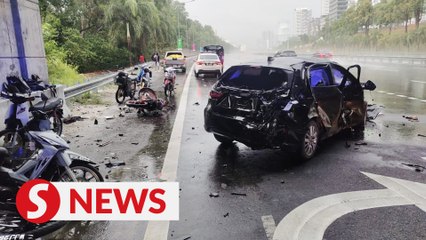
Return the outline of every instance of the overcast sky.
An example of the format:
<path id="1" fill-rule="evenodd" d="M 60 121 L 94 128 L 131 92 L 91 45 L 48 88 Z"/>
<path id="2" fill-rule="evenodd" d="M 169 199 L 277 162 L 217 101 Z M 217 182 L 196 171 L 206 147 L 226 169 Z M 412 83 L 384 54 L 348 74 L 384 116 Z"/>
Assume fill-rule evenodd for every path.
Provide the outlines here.
<path id="1" fill-rule="evenodd" d="M 308 8 L 312 9 L 313 16 L 318 17 L 321 12 L 321 0 L 196 0 L 186 4 L 186 9 L 191 19 L 195 19 L 199 21 L 203 24 L 211 25 L 219 36 L 234 43 L 251 45 L 255 44 L 257 40 L 261 38 L 263 31 L 270 30 L 276 32 L 280 22 L 287 22 L 291 25 L 295 8 Z M 181 2 L 187 2 L 190 0 L 178 0 Z"/>

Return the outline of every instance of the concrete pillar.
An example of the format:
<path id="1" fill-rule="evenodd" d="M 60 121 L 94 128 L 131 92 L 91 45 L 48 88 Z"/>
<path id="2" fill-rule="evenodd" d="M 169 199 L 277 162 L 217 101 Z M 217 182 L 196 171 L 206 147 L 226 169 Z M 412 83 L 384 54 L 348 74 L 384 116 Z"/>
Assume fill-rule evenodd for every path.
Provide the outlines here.
<path id="1" fill-rule="evenodd" d="M 47 81 L 48 77 L 46 59 L 42 34 L 41 19 L 38 2 L 38 0 L 0 0 L 0 83 L 3 83 L 7 75 L 16 75 L 22 77 L 28 77 L 32 74 L 38 74 L 42 80 Z"/>

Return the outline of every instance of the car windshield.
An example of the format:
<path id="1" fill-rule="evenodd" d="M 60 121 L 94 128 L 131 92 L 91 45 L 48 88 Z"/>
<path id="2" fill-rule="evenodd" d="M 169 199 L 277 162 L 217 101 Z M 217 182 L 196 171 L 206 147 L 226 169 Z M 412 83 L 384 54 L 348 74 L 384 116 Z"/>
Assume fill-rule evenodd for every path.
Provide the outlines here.
<path id="1" fill-rule="evenodd" d="M 242 89 L 257 90 L 270 90 L 290 86 L 289 81 L 292 77 L 291 71 L 281 69 L 277 68 L 268 67 L 246 66 L 236 66 L 229 69 L 221 78 L 220 85 L 223 86 L 233 87 Z"/>
<path id="2" fill-rule="evenodd" d="M 207 55 L 200 55 L 199 58 L 201 60 L 219 60 L 218 56 L 217 55 L 209 54 Z"/>

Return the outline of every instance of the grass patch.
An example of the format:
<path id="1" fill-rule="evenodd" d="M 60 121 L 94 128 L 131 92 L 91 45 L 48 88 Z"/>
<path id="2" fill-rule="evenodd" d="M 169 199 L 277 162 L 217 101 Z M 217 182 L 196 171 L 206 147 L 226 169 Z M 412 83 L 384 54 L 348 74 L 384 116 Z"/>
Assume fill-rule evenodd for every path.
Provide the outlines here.
<path id="1" fill-rule="evenodd" d="M 91 92 L 90 91 L 85 93 L 84 93 L 76 97 L 75 98 L 74 102 L 84 105 L 99 105 L 104 104 L 101 98 L 100 94 Z"/>

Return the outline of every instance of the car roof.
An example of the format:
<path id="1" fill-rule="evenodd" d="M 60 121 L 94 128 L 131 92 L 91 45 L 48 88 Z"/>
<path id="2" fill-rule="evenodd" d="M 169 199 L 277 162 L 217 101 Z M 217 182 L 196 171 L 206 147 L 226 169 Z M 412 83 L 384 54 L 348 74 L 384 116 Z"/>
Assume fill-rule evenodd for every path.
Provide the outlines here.
<path id="1" fill-rule="evenodd" d="M 326 59 L 321 59 L 306 57 L 274 57 L 273 60 L 268 62 L 268 60 L 266 59 L 262 61 L 256 61 L 244 63 L 237 65 L 238 66 L 245 66 L 249 65 L 253 66 L 270 67 L 281 68 L 290 70 L 295 69 L 301 69 L 303 65 L 320 64 L 322 63 L 325 64 L 331 63 L 336 64 L 336 63 Z"/>

